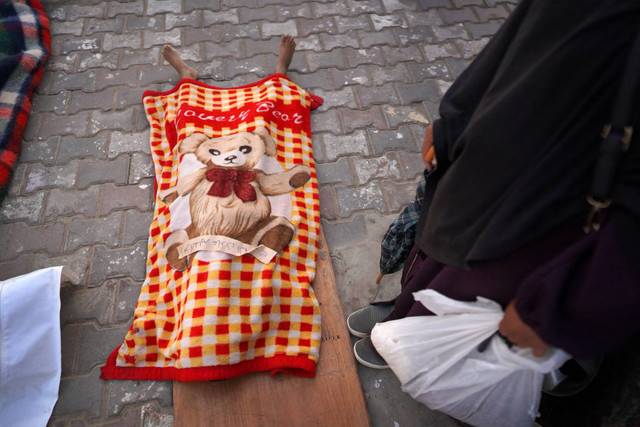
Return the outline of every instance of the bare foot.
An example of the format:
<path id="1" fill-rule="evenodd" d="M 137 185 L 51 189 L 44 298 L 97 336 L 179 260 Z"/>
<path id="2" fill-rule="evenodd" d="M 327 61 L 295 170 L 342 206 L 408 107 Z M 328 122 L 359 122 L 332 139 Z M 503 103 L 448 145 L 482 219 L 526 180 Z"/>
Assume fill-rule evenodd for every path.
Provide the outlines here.
<path id="1" fill-rule="evenodd" d="M 164 58 L 169 64 L 173 66 L 180 75 L 180 79 L 198 79 L 199 75 L 197 71 L 186 64 L 179 55 L 179 54 L 172 46 L 168 45 L 164 45 L 162 49 L 162 54 Z"/>
<path id="2" fill-rule="evenodd" d="M 275 72 L 286 75 L 294 53 L 295 52 L 296 44 L 293 36 L 289 35 L 283 35 L 280 40 L 279 47 L 279 53 L 278 60 Z"/>

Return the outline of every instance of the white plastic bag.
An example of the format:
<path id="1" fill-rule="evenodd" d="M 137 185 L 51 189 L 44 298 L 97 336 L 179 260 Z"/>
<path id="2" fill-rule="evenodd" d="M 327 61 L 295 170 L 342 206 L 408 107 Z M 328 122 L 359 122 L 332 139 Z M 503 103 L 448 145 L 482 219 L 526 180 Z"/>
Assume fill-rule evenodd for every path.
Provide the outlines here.
<path id="1" fill-rule="evenodd" d="M 464 302 L 453 300 L 433 290 L 426 290 L 414 293 L 414 298 L 437 315 L 412 317 L 377 324 L 372 332 L 371 337 L 375 347 L 402 383 L 402 389 L 415 399 L 433 409 L 475 426 L 531 426 L 537 414 L 544 374 L 562 365 L 570 356 L 558 349 L 550 349 L 544 357 L 534 357 L 530 349 L 509 348 L 499 336 L 495 335 L 482 353 L 477 350 L 479 344 L 494 335 L 503 316 L 502 308 L 493 301 L 479 297 L 476 302 Z"/>

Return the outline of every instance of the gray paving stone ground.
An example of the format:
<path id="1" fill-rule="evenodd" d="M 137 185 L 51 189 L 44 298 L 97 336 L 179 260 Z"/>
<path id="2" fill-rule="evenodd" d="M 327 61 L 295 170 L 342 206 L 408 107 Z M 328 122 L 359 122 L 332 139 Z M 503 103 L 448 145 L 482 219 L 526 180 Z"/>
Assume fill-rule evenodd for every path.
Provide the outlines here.
<path id="1" fill-rule="evenodd" d="M 201 74 L 203 82 L 226 87 L 250 83 L 274 71 L 278 38 L 284 32 L 296 36 L 298 47 L 289 75 L 296 83 L 325 98 L 325 104 L 312 114 L 313 143 L 320 184 L 321 214 L 346 315 L 375 299 L 391 298 L 399 290 L 398 274 L 384 278 L 380 287 L 376 283 L 380 237 L 404 205 L 411 200 L 421 171 L 420 148 L 425 126 L 437 116 L 437 105 L 442 95 L 491 37 L 514 8 L 516 0 L 127 0 L 42 0 L 51 20 L 53 53 L 36 94 L 19 161 L 9 193 L 0 208 L 0 280 L 48 266 L 65 264 L 82 280 L 79 285 L 64 284 L 62 292 L 63 374 L 59 398 L 50 426 L 169 426 L 173 424 L 171 382 L 123 382 L 99 380 L 99 368 L 128 329 L 145 271 L 146 241 L 152 213 L 153 178 L 148 144 L 149 134 L 140 99 L 145 89 L 167 90 L 177 82 L 178 76 L 161 57 L 160 46 L 170 42 Z M 402 393 L 391 372 L 360 368 L 360 375 L 373 426 L 450 426 L 456 424 L 443 415 L 431 412 Z"/>

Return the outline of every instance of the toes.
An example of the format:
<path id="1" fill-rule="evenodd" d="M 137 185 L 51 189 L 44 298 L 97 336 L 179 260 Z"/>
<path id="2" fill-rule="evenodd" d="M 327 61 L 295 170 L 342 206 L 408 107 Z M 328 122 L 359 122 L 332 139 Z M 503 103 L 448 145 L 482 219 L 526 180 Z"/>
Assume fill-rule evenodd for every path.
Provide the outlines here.
<path id="1" fill-rule="evenodd" d="M 177 52 L 172 46 L 168 45 L 164 45 L 161 51 L 163 56 L 165 57 L 169 57 L 175 55 Z"/>
<path id="2" fill-rule="evenodd" d="M 291 45 L 295 45 L 295 41 L 293 36 L 289 34 L 286 34 L 281 37 L 281 42 L 284 44 Z"/>

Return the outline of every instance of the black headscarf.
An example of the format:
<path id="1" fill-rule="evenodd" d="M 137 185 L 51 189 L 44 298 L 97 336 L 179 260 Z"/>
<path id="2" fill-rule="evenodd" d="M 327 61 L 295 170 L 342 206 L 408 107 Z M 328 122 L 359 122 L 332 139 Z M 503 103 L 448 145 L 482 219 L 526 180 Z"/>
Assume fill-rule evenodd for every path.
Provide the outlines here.
<path id="1" fill-rule="evenodd" d="M 640 28 L 640 3 L 636 0 L 523 0 L 491 41 L 446 93 L 440 105 L 440 119 L 434 122 L 434 142 L 438 166 L 427 183 L 429 196 L 419 225 L 418 244 L 426 254 L 448 265 L 469 268 L 474 262 L 496 258 L 542 237 L 559 224 L 588 212 L 589 206 L 586 201 L 601 140 L 599 134 L 609 119 L 619 82 L 632 44 Z M 611 219 L 618 223 L 623 245 L 640 261 L 640 140 L 639 125 L 630 149 L 618 171 Z M 634 123 L 640 124 L 640 116 L 636 111 Z"/>

